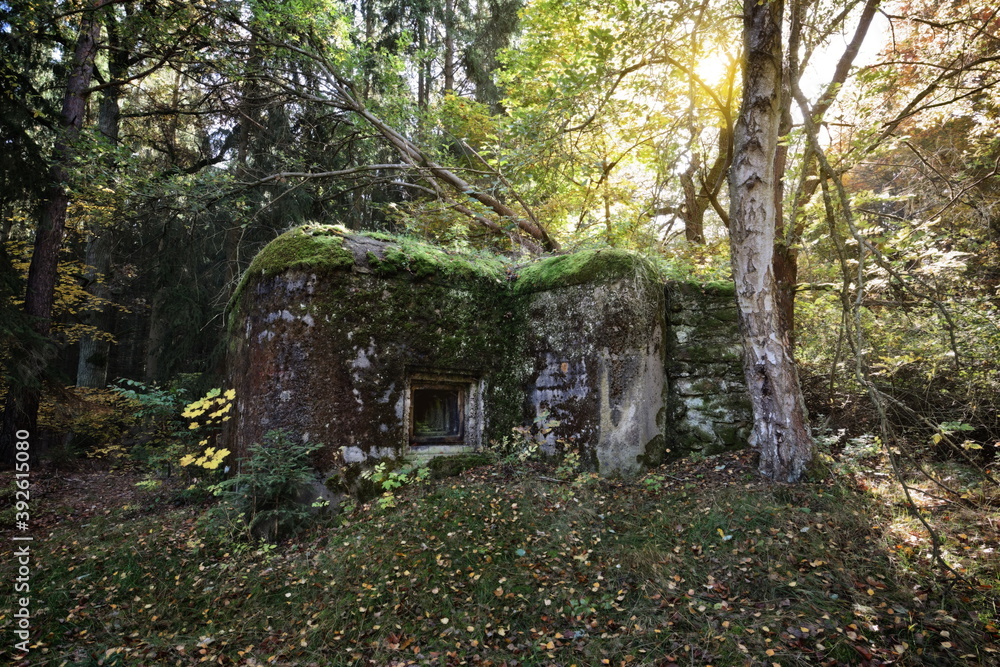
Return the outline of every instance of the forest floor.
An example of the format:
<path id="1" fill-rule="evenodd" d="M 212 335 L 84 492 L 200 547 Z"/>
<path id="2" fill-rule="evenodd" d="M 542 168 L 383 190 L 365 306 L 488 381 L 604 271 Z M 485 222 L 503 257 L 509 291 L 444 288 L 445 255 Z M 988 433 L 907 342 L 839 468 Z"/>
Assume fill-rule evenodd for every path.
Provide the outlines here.
<path id="1" fill-rule="evenodd" d="M 917 494 L 921 516 L 941 532 L 943 556 L 956 573 L 932 569 L 928 536 L 884 472 L 859 476 L 833 471 L 825 481 L 793 486 L 770 485 L 757 476 L 748 451 L 668 464 L 633 482 L 582 475 L 558 482 L 559 470 L 539 464 L 486 466 L 452 478 L 397 490 L 395 507 L 373 502 L 338 515 L 281 545 L 252 544 L 231 540 L 203 520 L 209 500 L 181 502 L 179 488 L 135 486 L 144 477 L 129 470 L 42 471 L 33 477 L 30 579 L 31 650 L 26 658 L 14 651 L 16 621 L 9 606 L 0 611 L 0 663 L 24 665 L 629 665 L 917 665 L 1000 664 L 997 599 L 1000 508 Z M 2 584 L 13 589 L 17 566 L 11 530 L 0 543 Z M 971 491 L 956 471 L 952 485 Z"/>

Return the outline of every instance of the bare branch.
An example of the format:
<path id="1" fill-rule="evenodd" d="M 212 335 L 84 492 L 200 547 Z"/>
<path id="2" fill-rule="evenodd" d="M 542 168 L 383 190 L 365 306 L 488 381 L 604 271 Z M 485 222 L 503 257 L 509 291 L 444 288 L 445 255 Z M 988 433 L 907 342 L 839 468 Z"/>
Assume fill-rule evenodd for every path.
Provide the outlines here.
<path id="1" fill-rule="evenodd" d="M 319 172 L 294 172 L 288 171 L 275 173 L 256 181 L 241 183 L 248 187 L 253 187 L 276 181 L 280 181 L 291 178 L 313 179 L 324 178 L 333 178 L 358 174 L 366 172 L 384 170 L 402 170 L 413 169 L 412 165 L 406 164 L 378 164 L 374 165 L 366 165 L 342 170 Z"/>

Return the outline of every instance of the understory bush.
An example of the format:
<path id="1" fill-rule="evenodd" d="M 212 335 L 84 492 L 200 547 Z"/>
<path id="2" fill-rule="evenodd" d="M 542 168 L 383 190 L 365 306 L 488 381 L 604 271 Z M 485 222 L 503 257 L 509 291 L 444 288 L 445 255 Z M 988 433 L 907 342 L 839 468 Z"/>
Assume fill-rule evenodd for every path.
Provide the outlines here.
<path id="1" fill-rule="evenodd" d="M 315 472 L 310 462 L 311 453 L 322 447 L 322 443 L 303 443 L 292 440 L 285 431 L 276 430 L 266 433 L 263 442 L 250 446 L 249 455 L 235 475 L 210 487 L 222 501 L 207 513 L 205 520 L 210 527 L 221 530 L 221 534 L 231 539 L 276 541 L 293 534 L 303 528 L 314 514 L 312 503 L 316 498 L 308 497 L 310 484 L 315 481 Z"/>
<path id="2" fill-rule="evenodd" d="M 989 465 L 1000 437 L 1000 367 L 996 351 L 1000 348 L 1000 314 L 992 305 L 974 299 L 953 299 L 943 306 L 952 314 L 950 322 L 944 320 L 937 308 L 927 304 L 908 305 L 905 309 L 874 305 L 863 310 L 861 320 L 866 346 L 861 365 L 871 383 L 885 396 L 885 412 L 893 429 L 905 438 L 913 455 L 976 460 Z M 852 334 L 837 323 L 843 317 L 835 292 L 796 301 L 796 322 L 800 335 L 796 352 L 806 398 L 814 415 L 829 418 L 825 425 L 835 430 L 844 428 L 847 439 L 878 430 L 878 415 L 857 379 Z"/>

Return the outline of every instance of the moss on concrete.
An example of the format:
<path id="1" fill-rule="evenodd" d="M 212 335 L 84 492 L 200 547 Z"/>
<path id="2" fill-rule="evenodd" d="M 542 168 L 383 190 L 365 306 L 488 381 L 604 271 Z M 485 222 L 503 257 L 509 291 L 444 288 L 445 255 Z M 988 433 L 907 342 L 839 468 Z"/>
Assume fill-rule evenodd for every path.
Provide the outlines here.
<path id="1" fill-rule="evenodd" d="M 334 225 L 307 224 L 285 232 L 262 249 L 244 274 L 229 304 L 231 322 L 237 317 L 242 295 L 248 286 L 292 270 L 322 274 L 354 270 L 357 261 L 354 250 L 362 239 L 375 239 L 378 252 L 368 251 L 366 255 L 368 267 L 381 277 L 398 277 L 416 280 L 433 280 L 455 286 L 466 286 L 479 282 L 487 282 L 492 285 L 506 283 L 508 260 L 488 253 L 462 253 L 449 251 L 415 239 L 378 232 L 355 234 Z"/>
<path id="2" fill-rule="evenodd" d="M 505 268 L 501 258 L 489 255 L 469 255 L 445 250 L 413 239 L 397 238 L 392 244 L 387 245 L 382 256 L 369 256 L 369 264 L 379 274 L 384 276 L 406 274 L 418 280 L 439 277 L 453 284 L 460 284 L 480 280 L 490 280 L 502 283 L 505 276 Z"/>
<path id="3" fill-rule="evenodd" d="M 639 276 L 654 281 L 660 280 L 653 264 L 641 256 L 625 250 L 607 248 L 596 250 L 587 250 L 571 254 L 546 258 L 524 267 L 519 271 L 515 289 L 522 293 L 536 292 L 586 283 L 603 282 L 625 277 Z"/>
<path id="4" fill-rule="evenodd" d="M 309 300 L 309 312 L 322 345 L 310 345 L 311 363 L 324 365 L 330 373 L 324 387 L 316 387 L 311 400 L 326 406 L 340 406 L 356 385 L 363 385 L 371 398 L 333 419 L 347 432 L 363 432 L 375 423 L 387 426 L 379 438 L 386 443 L 402 443 L 407 437 L 392 410 L 404 394 L 407 369 L 424 368 L 490 378 L 483 388 L 486 420 L 484 438 L 499 438 L 524 421 L 523 388 L 525 368 L 512 360 L 522 358 L 526 307 L 507 282 L 494 277 L 489 267 L 477 271 L 468 257 L 423 252 L 422 243 L 401 246 L 374 247 L 366 259 L 372 274 L 354 272 L 325 282 Z"/>
<path id="5" fill-rule="evenodd" d="M 705 292 L 722 297 L 723 296 L 728 296 L 735 297 L 736 293 L 735 283 L 729 281 L 713 281 L 701 284 L 701 287 Z"/>
<path id="6" fill-rule="evenodd" d="M 245 274 L 231 310 L 232 321 L 247 317 L 245 327 L 234 327 L 232 353 L 245 358 L 244 393 L 262 392 L 271 397 L 256 406 L 252 423 L 281 419 L 329 446 L 323 469 L 336 467 L 341 449 L 364 466 L 405 446 L 406 379 L 416 372 L 449 373 L 462 380 L 480 378 L 482 442 L 503 437 L 538 411 L 524 399 L 534 373 L 549 373 L 551 383 L 537 393 L 543 403 L 555 388 L 573 392 L 565 359 L 583 358 L 586 341 L 577 323 L 592 311 L 603 330 L 614 332 L 608 359 L 599 358 L 584 371 L 607 374 L 608 428 L 618 427 L 630 379 L 640 368 L 638 360 L 614 351 L 647 348 L 652 330 L 634 325 L 637 321 L 655 323 L 654 331 L 673 331 L 670 373 L 693 373 L 692 386 L 708 395 L 690 411 L 701 422 L 738 423 L 719 403 L 723 401 L 702 377 L 739 359 L 739 348 L 727 344 L 733 325 L 732 284 L 671 283 L 667 288 L 674 314 L 664 322 L 664 282 L 650 260 L 625 250 L 603 249 L 543 258 L 522 268 L 515 279 L 507 259 L 491 255 L 450 251 L 410 238 L 380 234 L 355 234 L 338 227 L 311 225 L 285 232 L 262 251 Z M 720 436 L 714 433 L 683 433 L 689 442 L 654 434 L 667 421 L 665 412 L 655 419 L 657 428 L 639 438 L 629 456 L 647 465 L 658 464 L 669 439 L 671 449 L 702 449 Z M 596 415 L 571 426 L 584 437 L 599 432 L 597 394 L 593 387 L 584 397 L 572 396 L 574 411 Z M 356 493 L 357 480 L 349 473 L 335 487 Z M 307 365 L 323 369 L 323 381 L 313 382 L 302 370 Z M 721 434 L 724 447 L 742 439 L 735 428 Z M 687 406 L 674 396 L 670 415 L 684 416 Z M 304 416 L 301 404 L 313 406 Z M 259 344 L 278 339 L 281 344 Z"/>
<path id="7" fill-rule="evenodd" d="M 329 272 L 352 269 L 355 261 L 353 254 L 345 245 L 345 238 L 336 228 L 328 226 L 306 225 L 291 230 L 281 235 L 262 249 L 252 262 L 246 273 L 250 278 L 268 278 L 291 269 L 304 271 Z"/>
<path id="8" fill-rule="evenodd" d="M 237 315 L 243 292 L 254 282 L 270 278 L 292 269 L 325 273 L 351 270 L 355 262 L 354 255 L 345 244 L 344 233 L 337 228 L 329 225 L 305 225 L 292 229 L 277 237 L 261 250 L 244 273 L 229 303 L 230 326 Z"/>

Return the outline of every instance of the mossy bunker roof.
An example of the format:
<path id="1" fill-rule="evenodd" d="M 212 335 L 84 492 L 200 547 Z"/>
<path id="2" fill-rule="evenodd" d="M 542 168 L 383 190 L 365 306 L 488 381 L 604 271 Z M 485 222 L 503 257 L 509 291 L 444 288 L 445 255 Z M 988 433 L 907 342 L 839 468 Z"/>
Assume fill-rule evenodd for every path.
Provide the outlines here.
<path id="1" fill-rule="evenodd" d="M 496 283 L 510 283 L 512 288 L 521 292 L 532 292 L 630 277 L 639 277 L 662 282 L 652 263 L 635 253 L 611 248 L 583 251 L 571 254 L 552 256 L 518 266 L 499 256 L 451 251 L 416 240 L 378 233 L 354 234 L 332 225 L 303 225 L 284 233 L 267 245 L 256 257 L 244 275 L 237 292 L 237 298 L 248 284 L 273 277 L 290 270 L 322 274 L 344 271 L 352 271 L 413 280 L 435 280 L 458 286 L 485 281 Z"/>

